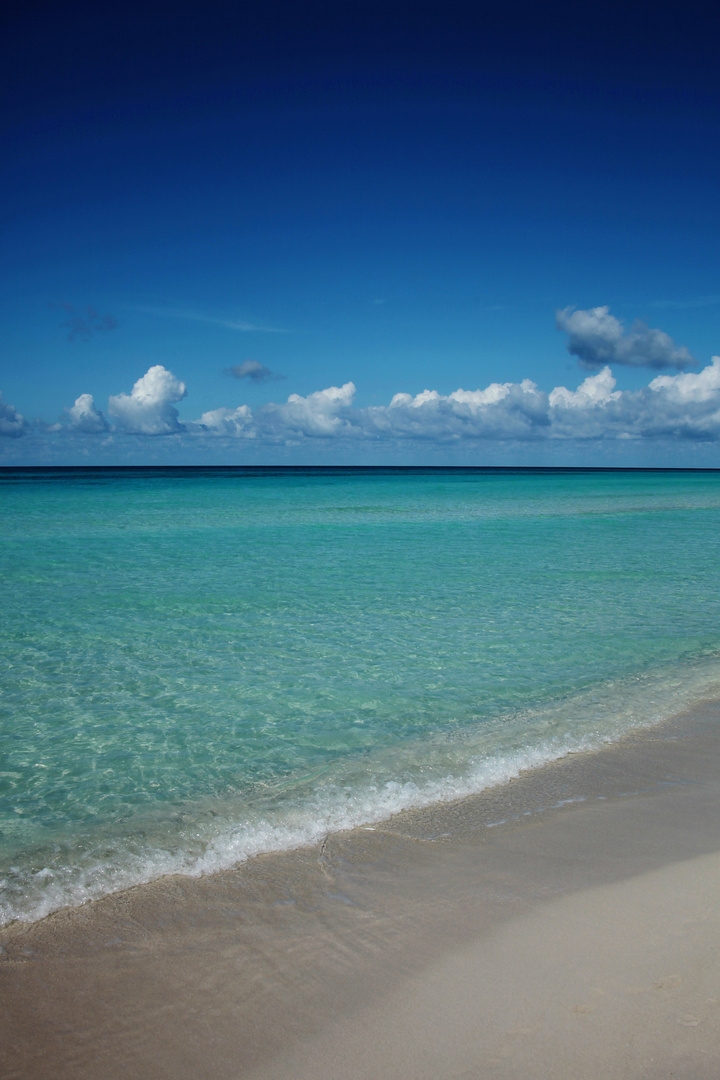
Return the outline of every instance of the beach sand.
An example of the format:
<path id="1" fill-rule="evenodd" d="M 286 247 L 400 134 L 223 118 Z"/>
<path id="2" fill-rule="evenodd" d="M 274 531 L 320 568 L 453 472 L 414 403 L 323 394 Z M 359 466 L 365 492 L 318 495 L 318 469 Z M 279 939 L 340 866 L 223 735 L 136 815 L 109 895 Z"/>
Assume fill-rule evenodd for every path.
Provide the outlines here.
<path id="1" fill-rule="evenodd" d="M 574 755 L 471 799 L 397 816 L 384 826 L 333 836 L 319 848 L 260 857 L 233 871 L 202 879 L 169 878 L 26 926 L 0 930 L 0 1073 L 9 1080 L 206 1080 L 331 1080 L 482 1080 L 486 1078 L 696 1080 L 720 1077 L 720 704 L 711 703 L 598 752 Z"/>

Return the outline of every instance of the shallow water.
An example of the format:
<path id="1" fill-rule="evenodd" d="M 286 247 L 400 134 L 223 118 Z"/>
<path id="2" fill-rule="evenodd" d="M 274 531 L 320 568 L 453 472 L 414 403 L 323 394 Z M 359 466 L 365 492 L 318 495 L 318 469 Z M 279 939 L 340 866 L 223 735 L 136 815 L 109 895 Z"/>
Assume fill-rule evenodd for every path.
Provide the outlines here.
<path id="1" fill-rule="evenodd" d="M 27 919 L 170 872 L 199 873 L 231 865 L 255 853 L 312 842 L 331 831 L 380 820 L 397 810 L 469 794 L 573 749 L 592 746 L 669 715 L 720 689 L 720 473 L 538 470 L 142 470 L 7 470 L 0 473 L 3 512 L 0 553 L 3 585 L 0 804 L 1 921 Z"/>

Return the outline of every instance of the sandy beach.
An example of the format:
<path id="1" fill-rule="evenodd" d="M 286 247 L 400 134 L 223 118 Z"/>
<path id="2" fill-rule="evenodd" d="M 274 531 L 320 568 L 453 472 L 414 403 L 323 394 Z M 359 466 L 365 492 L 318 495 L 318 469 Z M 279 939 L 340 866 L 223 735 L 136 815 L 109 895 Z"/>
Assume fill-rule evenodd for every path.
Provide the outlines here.
<path id="1" fill-rule="evenodd" d="M 332 836 L 319 848 L 258 857 L 236 870 L 200 879 L 170 878 L 0 933 L 1 1071 L 10 1080 L 210 1079 L 396 1078 L 400 1080 L 640 1078 L 716 1078 L 720 1067 L 720 704 L 711 703 L 593 754 L 574 755 L 471 799 L 397 816 L 385 825 Z"/>

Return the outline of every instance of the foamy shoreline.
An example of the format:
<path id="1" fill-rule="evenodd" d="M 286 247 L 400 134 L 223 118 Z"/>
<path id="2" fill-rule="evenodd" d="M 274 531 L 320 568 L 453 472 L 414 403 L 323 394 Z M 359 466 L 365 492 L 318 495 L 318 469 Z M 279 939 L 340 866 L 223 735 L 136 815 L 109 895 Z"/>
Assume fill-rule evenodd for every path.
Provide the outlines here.
<path id="1" fill-rule="evenodd" d="M 0 875 L 0 935 L 16 921 L 27 925 L 67 908 L 75 908 L 176 874 L 192 878 L 229 871 L 255 857 L 313 847 L 332 836 L 365 827 L 384 828 L 395 816 L 422 810 L 441 813 L 441 807 L 502 787 L 522 775 L 542 769 L 566 756 L 599 750 L 641 730 L 651 729 L 704 700 L 720 695 L 720 667 L 714 654 L 692 662 L 643 673 L 580 692 L 502 721 L 485 722 L 455 734 L 455 738 L 420 741 L 393 749 L 394 759 L 366 758 L 358 771 L 343 774 L 324 769 L 290 800 L 265 807 L 227 799 L 187 805 L 181 816 L 173 806 L 162 815 L 129 819 L 125 834 L 111 825 L 70 842 L 63 840 L 18 854 Z"/>
<path id="2" fill-rule="evenodd" d="M 720 706 L 712 703 L 595 753 L 574 755 L 462 802 L 407 812 L 378 827 L 332 837 L 319 848 L 259 857 L 239 869 L 197 880 L 169 878 L 3 934 L 1 1059 L 6 1076 L 31 1080 L 51 1074 L 58 1078 L 199 1078 L 408 1077 L 645 1077 L 718 1075 L 720 1058 L 715 1007 L 720 931 L 713 898 L 720 883 L 717 836 L 720 823 Z"/>

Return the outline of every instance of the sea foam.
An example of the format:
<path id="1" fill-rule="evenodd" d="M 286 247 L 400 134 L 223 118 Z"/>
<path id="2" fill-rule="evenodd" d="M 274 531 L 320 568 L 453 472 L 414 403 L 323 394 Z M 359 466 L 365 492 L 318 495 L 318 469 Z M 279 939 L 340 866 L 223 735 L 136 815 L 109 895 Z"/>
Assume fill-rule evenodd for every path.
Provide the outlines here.
<path id="1" fill-rule="evenodd" d="M 169 820 L 157 815 L 132 822 L 126 836 L 114 834 L 74 839 L 74 843 L 35 852 L 34 865 L 10 866 L 0 880 L 0 927 L 15 920 L 34 922 L 61 908 L 77 906 L 171 874 L 197 877 L 230 869 L 257 855 L 314 846 L 331 834 L 380 824 L 401 812 L 459 800 L 500 785 L 570 754 L 594 751 L 635 730 L 651 727 L 705 700 L 720 698 L 720 656 L 713 655 L 691 664 L 610 684 L 551 703 L 541 710 L 508 716 L 453 741 L 452 745 L 431 740 L 367 762 L 360 768 L 328 770 L 318 779 L 306 781 L 306 790 L 247 816 L 231 799 L 184 807 L 181 825 L 176 814 Z M 416 780 L 378 779 L 392 770 L 407 774 L 409 762 L 423 762 Z M 43 854 L 48 864 L 37 865 Z M 441 771 L 451 763 L 455 771 Z"/>

